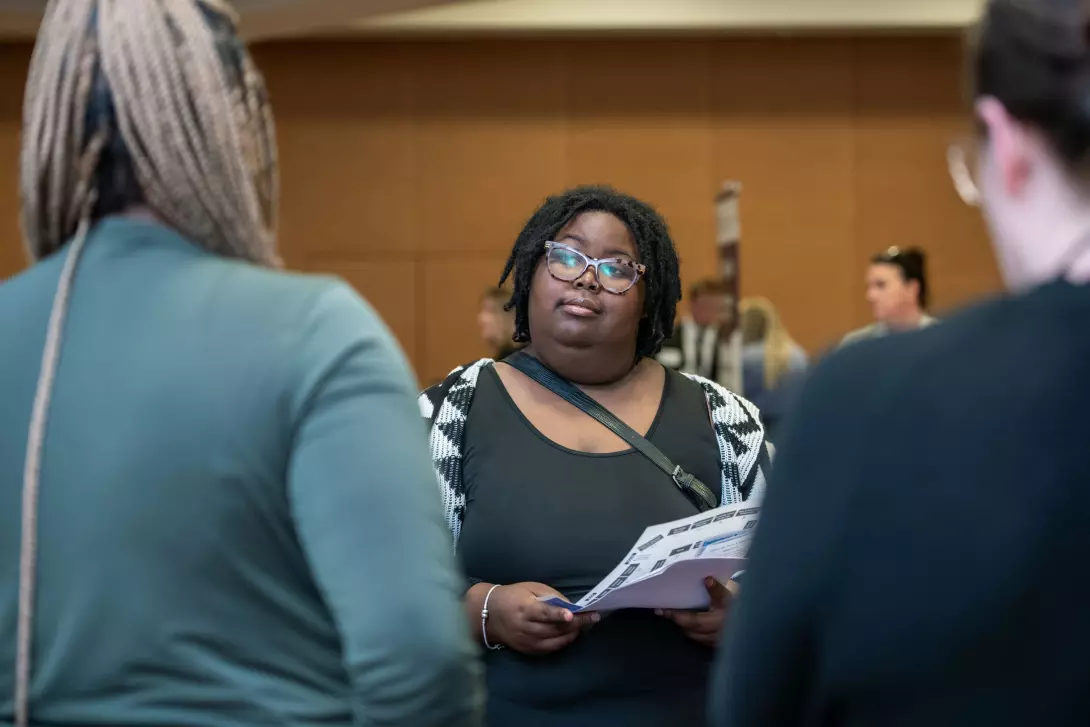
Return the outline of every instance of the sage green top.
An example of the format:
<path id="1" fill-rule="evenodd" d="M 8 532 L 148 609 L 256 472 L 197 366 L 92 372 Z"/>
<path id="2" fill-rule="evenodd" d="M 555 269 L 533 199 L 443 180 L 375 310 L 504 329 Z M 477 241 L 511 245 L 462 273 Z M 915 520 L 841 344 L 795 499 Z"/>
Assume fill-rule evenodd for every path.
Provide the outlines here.
<path id="1" fill-rule="evenodd" d="M 462 593 L 407 363 L 378 316 L 345 285 L 330 279 L 283 274 L 213 256 L 153 222 L 111 217 L 93 229 L 76 275 L 46 434 L 41 480 L 31 713 L 32 724 L 218 727 L 229 725 L 388 725 L 457 727 L 479 725 L 482 700 L 478 662 L 461 606 Z M 49 312 L 67 248 L 0 286 L 0 725 L 12 719 L 22 474 L 29 421 Z"/>

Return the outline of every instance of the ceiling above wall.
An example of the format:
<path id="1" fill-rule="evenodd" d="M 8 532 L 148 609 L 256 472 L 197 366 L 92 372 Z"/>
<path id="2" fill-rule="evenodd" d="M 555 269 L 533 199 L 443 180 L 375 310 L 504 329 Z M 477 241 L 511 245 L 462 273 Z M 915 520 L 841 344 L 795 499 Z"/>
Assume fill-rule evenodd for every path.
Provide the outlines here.
<path id="1" fill-rule="evenodd" d="M 351 29 L 360 32 L 389 33 L 638 31 L 643 32 L 720 32 L 818 30 L 961 30 L 976 20 L 985 0 L 464 0 L 409 12 L 374 16 L 351 24 Z"/>
<path id="2" fill-rule="evenodd" d="M 232 4 L 242 16 L 242 30 L 249 39 L 262 39 L 301 36 L 319 32 L 348 28 L 357 23 L 365 23 L 374 16 L 395 13 L 402 14 L 427 6 L 441 5 L 453 0 L 233 0 Z M 34 37 L 46 0 L 0 0 L 0 38 L 12 40 Z"/>
<path id="3" fill-rule="evenodd" d="M 341 35 L 430 35 L 495 33 L 636 31 L 641 32 L 717 32 L 836 30 L 953 30 L 966 27 L 976 18 L 985 0 L 235 0 L 234 5 L 243 15 L 243 31 L 252 39 Z M 0 38 L 29 38 L 35 32 L 45 0 L 0 0 Z"/>

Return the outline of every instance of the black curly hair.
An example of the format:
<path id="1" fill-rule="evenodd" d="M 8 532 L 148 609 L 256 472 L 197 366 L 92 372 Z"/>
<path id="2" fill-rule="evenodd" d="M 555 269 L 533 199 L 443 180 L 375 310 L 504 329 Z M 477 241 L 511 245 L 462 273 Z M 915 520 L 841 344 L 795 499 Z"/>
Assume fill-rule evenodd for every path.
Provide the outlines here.
<path id="1" fill-rule="evenodd" d="M 672 335 L 677 303 L 682 296 L 678 257 L 667 224 L 661 215 L 648 204 L 607 186 L 581 186 L 548 198 L 531 217 L 516 240 L 499 283 L 501 288 L 510 276 L 514 278 L 513 293 L 505 308 L 515 311 L 515 342 L 524 343 L 530 342 L 529 319 L 529 301 L 531 284 L 538 262 L 545 252 L 544 243 L 551 240 L 572 220 L 583 213 L 601 211 L 613 215 L 626 225 L 634 238 L 642 264 L 648 268 L 642 282 L 645 286 L 644 311 L 637 338 L 636 352 L 638 357 L 652 356 L 658 352 L 664 340 Z"/>

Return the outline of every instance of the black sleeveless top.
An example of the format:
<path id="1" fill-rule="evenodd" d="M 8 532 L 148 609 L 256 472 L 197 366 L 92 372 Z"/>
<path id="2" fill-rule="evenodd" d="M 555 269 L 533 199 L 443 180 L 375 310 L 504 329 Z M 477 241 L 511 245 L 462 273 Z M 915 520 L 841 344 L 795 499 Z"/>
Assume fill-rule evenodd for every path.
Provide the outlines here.
<path id="1" fill-rule="evenodd" d="M 667 476 L 641 454 L 631 450 L 608 454 L 589 454 L 572 451 L 545 438 L 519 411 L 491 365 L 482 370 L 466 424 L 463 468 L 467 504 L 458 547 L 468 576 L 491 583 L 540 582 L 557 589 L 572 601 L 578 600 L 612 570 L 647 526 L 696 514 L 696 509 Z M 703 726 L 707 683 L 714 651 L 689 639 L 676 625 L 648 611 L 621 611 L 608 616 L 565 649 L 547 656 L 524 656 L 507 649 L 486 654 L 489 727 L 621 725 L 625 727 Z M 647 437 L 676 463 L 718 492 L 721 486 L 718 448 L 702 388 L 677 372 L 667 370 L 662 402 Z"/>

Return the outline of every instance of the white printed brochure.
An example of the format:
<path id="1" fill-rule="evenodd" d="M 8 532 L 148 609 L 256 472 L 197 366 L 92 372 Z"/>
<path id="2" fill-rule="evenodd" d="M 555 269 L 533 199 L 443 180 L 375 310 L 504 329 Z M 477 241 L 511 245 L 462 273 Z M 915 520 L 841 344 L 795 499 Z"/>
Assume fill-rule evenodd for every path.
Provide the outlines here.
<path id="1" fill-rule="evenodd" d="M 717 508 L 691 517 L 647 528 L 615 569 L 582 599 L 574 604 L 557 597 L 540 597 L 542 601 L 577 612 L 628 609 L 667 609 L 690 610 L 707 608 L 710 600 L 703 580 L 710 576 L 725 584 L 743 569 L 755 529 L 760 508 L 740 504 Z"/>

